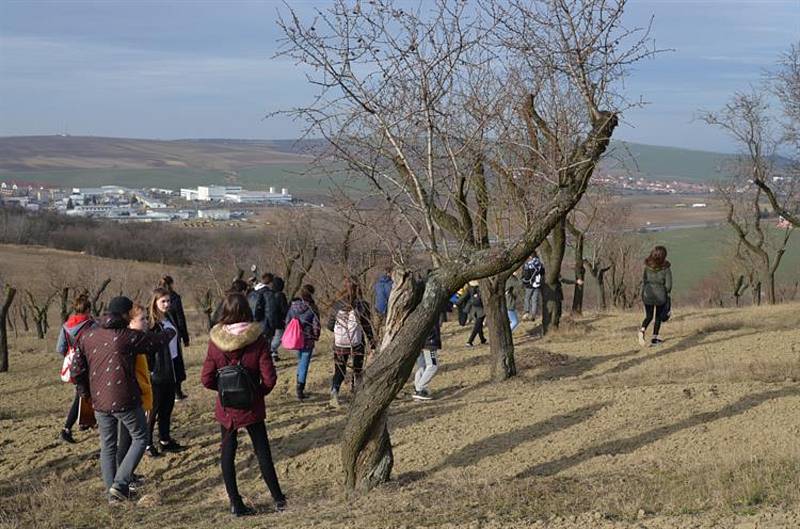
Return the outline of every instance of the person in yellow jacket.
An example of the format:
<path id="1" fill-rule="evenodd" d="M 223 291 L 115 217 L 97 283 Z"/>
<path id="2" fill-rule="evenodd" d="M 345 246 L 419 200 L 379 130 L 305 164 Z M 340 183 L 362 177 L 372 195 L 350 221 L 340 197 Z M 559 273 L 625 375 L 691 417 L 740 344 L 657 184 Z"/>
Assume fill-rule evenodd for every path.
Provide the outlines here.
<path id="1" fill-rule="evenodd" d="M 151 414 L 153 405 L 153 396 L 150 378 L 150 372 L 148 364 L 147 355 L 144 353 L 135 355 L 135 376 L 140 390 L 142 406 L 146 414 Z M 147 310 L 141 304 L 135 304 L 131 310 L 131 320 L 129 324 L 129 328 L 140 331 L 147 332 L 149 328 Z M 124 458 L 131 443 L 131 438 L 127 429 L 120 422 L 120 427 L 118 431 L 118 438 L 116 459 L 118 466 Z M 138 481 L 141 481 L 141 477 L 134 475 L 134 481 L 130 484 L 135 487 Z"/>

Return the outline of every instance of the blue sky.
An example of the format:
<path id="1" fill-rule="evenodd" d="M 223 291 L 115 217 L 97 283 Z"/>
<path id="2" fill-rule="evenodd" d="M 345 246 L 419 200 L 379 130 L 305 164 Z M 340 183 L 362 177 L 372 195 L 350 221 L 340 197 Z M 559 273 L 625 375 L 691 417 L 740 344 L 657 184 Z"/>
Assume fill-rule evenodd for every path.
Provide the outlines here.
<path id="1" fill-rule="evenodd" d="M 230 1 L 72 1 L 0 0 L 0 136 L 57 133 L 66 127 L 71 134 L 155 138 L 220 137 L 241 138 L 288 138 L 297 136 L 301 126 L 283 118 L 261 119 L 267 112 L 307 102 L 313 93 L 300 69 L 288 61 L 272 59 L 280 35 L 274 20 L 282 2 Z M 695 120 L 698 109 L 720 108 L 733 91 L 745 89 L 759 80 L 764 69 L 772 66 L 781 52 L 800 39 L 800 0 L 631 0 L 627 15 L 628 26 L 643 24 L 654 14 L 654 35 L 658 47 L 676 49 L 637 66 L 623 89 L 629 97 L 650 102 L 645 108 L 629 112 L 616 136 L 637 142 L 701 149 L 730 151 L 735 148 L 724 135 Z M 304 11 L 324 2 L 290 2 Z"/>

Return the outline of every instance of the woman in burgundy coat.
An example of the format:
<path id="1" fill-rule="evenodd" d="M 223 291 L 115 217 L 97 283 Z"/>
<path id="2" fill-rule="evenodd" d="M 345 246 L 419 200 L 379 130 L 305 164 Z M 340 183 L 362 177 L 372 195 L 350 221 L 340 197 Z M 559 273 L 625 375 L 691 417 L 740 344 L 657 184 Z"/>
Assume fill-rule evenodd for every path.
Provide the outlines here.
<path id="1" fill-rule="evenodd" d="M 252 322 L 252 314 L 245 296 L 239 293 L 230 293 L 223 302 L 223 313 L 219 323 L 212 328 L 206 358 L 202 369 L 201 382 L 208 389 L 217 390 L 217 373 L 219 369 L 238 362 L 246 369 L 255 387 L 255 397 L 249 409 L 224 408 L 217 396 L 215 417 L 221 426 L 222 443 L 221 448 L 221 467 L 226 490 L 230 500 L 232 515 L 243 516 L 255 514 L 255 510 L 244 504 L 238 490 L 235 471 L 235 455 L 237 447 L 237 429 L 246 428 L 256 453 L 263 478 L 275 502 L 275 510 L 283 510 L 286 505 L 286 499 L 281 490 L 272 459 L 265 423 L 265 397 L 274 387 L 277 379 L 276 372 L 270 354 L 270 346 L 263 336 L 261 325 Z"/>

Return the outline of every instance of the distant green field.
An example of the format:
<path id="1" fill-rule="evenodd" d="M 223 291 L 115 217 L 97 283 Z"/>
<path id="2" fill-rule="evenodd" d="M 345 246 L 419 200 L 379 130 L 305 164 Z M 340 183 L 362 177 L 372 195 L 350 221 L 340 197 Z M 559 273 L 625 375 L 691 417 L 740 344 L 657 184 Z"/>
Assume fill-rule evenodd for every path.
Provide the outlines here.
<path id="1" fill-rule="evenodd" d="M 720 258 L 734 242 L 730 228 L 722 227 L 677 229 L 653 234 L 641 235 L 652 245 L 660 244 L 668 247 L 669 259 L 673 266 L 673 278 L 676 291 L 686 291 L 698 286 L 700 282 L 714 272 L 719 266 Z M 778 283 L 789 278 L 796 280 L 800 277 L 800 234 L 795 234 L 790 242 L 778 273 Z"/>
<path id="2" fill-rule="evenodd" d="M 603 163 L 604 167 L 616 170 L 626 170 L 634 175 L 638 174 L 648 179 L 692 181 L 706 182 L 720 179 L 735 159 L 735 155 L 726 154 L 715 152 L 691 150 L 685 149 L 615 141 L 612 145 L 610 154 Z"/>

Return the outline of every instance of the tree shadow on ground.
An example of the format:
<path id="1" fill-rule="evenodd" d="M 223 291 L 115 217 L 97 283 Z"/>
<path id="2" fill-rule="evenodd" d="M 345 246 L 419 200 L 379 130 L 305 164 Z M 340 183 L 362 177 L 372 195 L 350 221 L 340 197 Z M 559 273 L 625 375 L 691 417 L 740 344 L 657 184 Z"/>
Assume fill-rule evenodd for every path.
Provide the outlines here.
<path id="1" fill-rule="evenodd" d="M 660 427 L 626 438 L 603 442 L 582 450 L 575 454 L 552 461 L 536 465 L 518 474 L 517 478 L 529 478 L 535 476 L 551 476 L 599 456 L 626 454 L 631 453 L 640 448 L 658 441 L 680 431 L 711 422 L 739 415 L 764 403 L 771 400 L 800 394 L 800 387 L 787 387 L 748 395 L 716 411 L 700 413 L 667 426 Z"/>
<path id="2" fill-rule="evenodd" d="M 564 414 L 555 416 L 514 430 L 493 435 L 472 443 L 450 454 L 439 464 L 423 471 L 408 472 L 399 476 L 397 480 L 402 486 L 422 479 L 428 476 L 449 467 L 464 467 L 476 464 L 483 459 L 505 453 L 521 444 L 532 441 L 569 428 L 587 420 L 610 403 L 610 400 L 585 406 Z"/>
<path id="3" fill-rule="evenodd" d="M 753 335 L 759 334 L 758 330 L 741 333 L 728 337 L 707 341 L 703 340 L 709 335 L 705 334 L 697 334 L 688 336 L 683 338 L 673 345 L 669 346 L 659 346 L 655 347 L 653 352 L 645 355 L 636 357 L 616 365 L 602 373 L 588 376 L 587 379 L 592 379 L 600 377 L 623 372 L 631 369 L 651 360 L 659 358 L 678 352 L 684 351 L 699 345 L 710 345 L 717 344 Z"/>
<path id="4" fill-rule="evenodd" d="M 639 348 L 626 351 L 607 355 L 575 358 L 571 361 L 562 365 L 554 365 L 549 367 L 545 370 L 531 377 L 523 376 L 524 379 L 535 383 L 539 382 L 556 380 L 562 378 L 577 377 L 592 370 L 603 363 L 630 356 L 639 353 Z M 525 367 L 523 359 L 521 367 Z"/>

